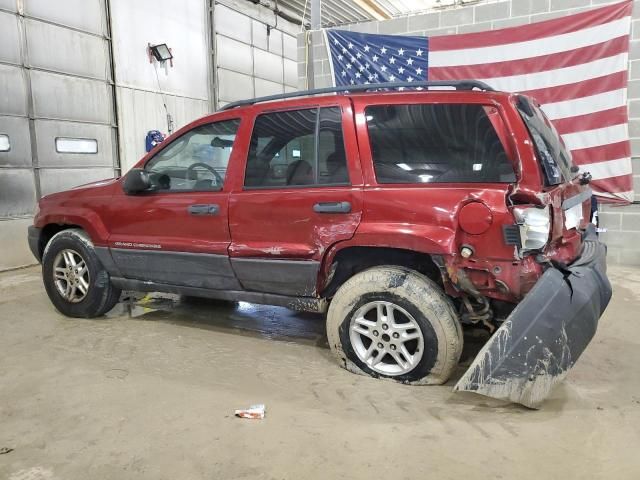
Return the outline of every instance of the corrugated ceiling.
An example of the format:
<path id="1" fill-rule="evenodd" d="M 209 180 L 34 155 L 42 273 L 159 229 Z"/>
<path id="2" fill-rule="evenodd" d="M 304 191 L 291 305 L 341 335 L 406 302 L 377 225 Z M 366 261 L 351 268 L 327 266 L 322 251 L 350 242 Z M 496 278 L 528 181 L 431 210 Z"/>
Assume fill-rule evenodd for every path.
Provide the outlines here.
<path id="1" fill-rule="evenodd" d="M 322 26 L 332 26 L 376 20 L 380 20 L 424 12 L 437 8 L 453 6 L 457 3 L 470 3 L 474 0 L 353 0 L 349 1 L 335 0 L 322 0 L 321 12 L 322 20 Z M 310 19 L 311 0 L 278 0 L 278 6 L 300 19 L 304 18 L 304 23 L 308 26 Z"/>

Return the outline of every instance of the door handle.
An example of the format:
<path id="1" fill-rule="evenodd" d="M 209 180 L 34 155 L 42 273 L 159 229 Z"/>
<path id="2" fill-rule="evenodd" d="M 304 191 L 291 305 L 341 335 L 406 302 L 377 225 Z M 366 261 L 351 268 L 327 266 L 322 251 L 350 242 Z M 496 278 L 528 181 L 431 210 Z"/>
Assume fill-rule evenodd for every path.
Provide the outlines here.
<path id="1" fill-rule="evenodd" d="M 188 207 L 188 210 L 191 215 L 218 215 L 219 211 L 219 205 L 215 204 L 196 204 Z"/>
<path id="2" fill-rule="evenodd" d="M 316 203 L 313 207 L 314 212 L 319 213 L 351 213 L 351 203 L 346 201 L 340 202 L 322 202 Z"/>

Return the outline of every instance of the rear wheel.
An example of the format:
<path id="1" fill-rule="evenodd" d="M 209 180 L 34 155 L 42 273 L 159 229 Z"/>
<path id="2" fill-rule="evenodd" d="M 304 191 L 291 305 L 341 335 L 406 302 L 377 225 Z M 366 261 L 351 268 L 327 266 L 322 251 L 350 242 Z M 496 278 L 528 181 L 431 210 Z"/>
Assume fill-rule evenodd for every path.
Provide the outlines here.
<path id="1" fill-rule="evenodd" d="M 100 316 L 112 309 L 118 301 L 121 292 L 111 284 L 109 276 L 93 250 L 93 245 L 87 234 L 79 229 L 68 229 L 55 234 L 45 248 L 42 264 L 43 280 L 48 296 L 56 308 L 62 313 L 68 316 L 90 318 Z"/>
<path id="2" fill-rule="evenodd" d="M 450 301 L 436 284 L 420 273 L 402 267 L 384 266 L 366 270 L 352 277 L 339 288 L 330 305 L 327 318 L 327 332 L 331 349 L 344 367 L 351 371 L 377 377 L 388 377 L 404 383 L 423 384 L 440 384 L 446 382 L 459 360 L 462 348 L 462 331 L 455 311 Z"/>

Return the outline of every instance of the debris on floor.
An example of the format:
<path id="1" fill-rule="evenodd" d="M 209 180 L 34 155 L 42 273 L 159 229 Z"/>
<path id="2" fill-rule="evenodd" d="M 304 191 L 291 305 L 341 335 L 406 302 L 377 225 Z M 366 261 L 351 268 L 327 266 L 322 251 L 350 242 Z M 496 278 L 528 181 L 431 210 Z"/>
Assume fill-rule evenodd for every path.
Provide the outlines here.
<path id="1" fill-rule="evenodd" d="M 251 405 L 248 409 L 241 409 L 235 410 L 235 416 L 242 418 L 255 419 L 264 419 L 265 413 L 266 408 L 264 404 Z"/>
<path id="2" fill-rule="evenodd" d="M 15 449 L 7 447 L 3 447 L 1 448 L 0 449 L 0 455 L 5 454 L 7 454 L 13 451 Z"/>

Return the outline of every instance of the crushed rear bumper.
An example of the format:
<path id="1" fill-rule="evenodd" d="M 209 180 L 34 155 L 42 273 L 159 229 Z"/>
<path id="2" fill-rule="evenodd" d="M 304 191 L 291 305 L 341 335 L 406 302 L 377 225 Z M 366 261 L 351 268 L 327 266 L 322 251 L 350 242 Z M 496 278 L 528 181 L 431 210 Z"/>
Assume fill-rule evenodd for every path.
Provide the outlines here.
<path id="1" fill-rule="evenodd" d="M 553 387 L 566 376 L 595 334 L 598 321 L 608 304 L 612 294 L 611 286 L 606 274 L 606 246 L 599 242 L 594 230 L 587 234 L 581 256 L 567 269 L 549 268 L 482 349 L 463 376 L 454 387 L 456 391 L 469 391 L 521 404 L 536 409 L 549 395 Z"/>

